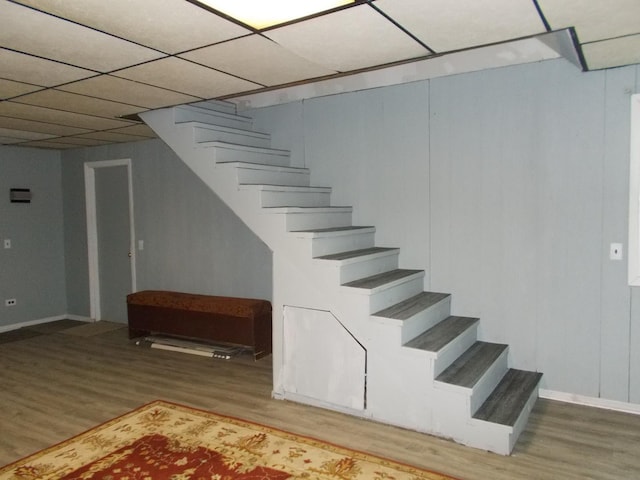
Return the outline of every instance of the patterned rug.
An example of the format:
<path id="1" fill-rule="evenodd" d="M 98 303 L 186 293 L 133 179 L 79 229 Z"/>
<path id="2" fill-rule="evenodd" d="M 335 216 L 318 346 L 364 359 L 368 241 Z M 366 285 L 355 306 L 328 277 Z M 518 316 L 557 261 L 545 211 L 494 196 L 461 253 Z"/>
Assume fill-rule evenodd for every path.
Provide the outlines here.
<path id="1" fill-rule="evenodd" d="M 249 422 L 162 401 L 156 401 L 90 430 L 71 439 L 0 469 L 0 480 L 46 480 L 59 479 L 72 480 L 149 480 L 156 479 L 179 480 L 229 480 L 233 479 L 254 480 L 288 479 L 327 480 L 451 480 L 452 477 L 400 464 L 395 462 Z"/>

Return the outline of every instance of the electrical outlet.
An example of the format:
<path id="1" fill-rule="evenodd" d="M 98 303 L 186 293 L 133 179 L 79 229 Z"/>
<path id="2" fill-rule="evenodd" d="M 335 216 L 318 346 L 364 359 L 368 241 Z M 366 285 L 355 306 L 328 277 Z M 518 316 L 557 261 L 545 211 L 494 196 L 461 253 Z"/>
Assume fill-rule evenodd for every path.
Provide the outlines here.
<path id="1" fill-rule="evenodd" d="M 610 255 L 609 253 L 610 260 L 622 260 L 623 256 L 623 247 L 621 243 L 611 243 L 610 246 Z"/>
<path id="2" fill-rule="evenodd" d="M 15 306 L 16 304 L 17 303 L 15 298 L 11 299 L 6 299 L 5 302 L 5 306 L 9 307 L 10 306 Z"/>

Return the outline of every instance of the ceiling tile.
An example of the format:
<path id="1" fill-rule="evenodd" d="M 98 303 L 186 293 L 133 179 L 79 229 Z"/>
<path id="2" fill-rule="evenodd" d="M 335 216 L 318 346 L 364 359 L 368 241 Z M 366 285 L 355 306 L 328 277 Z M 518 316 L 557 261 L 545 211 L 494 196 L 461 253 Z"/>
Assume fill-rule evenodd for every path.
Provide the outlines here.
<path id="1" fill-rule="evenodd" d="M 233 93 L 255 89 L 261 86 L 257 84 L 178 58 L 170 57 L 115 72 L 114 75 L 199 97 L 203 99 L 208 99 Z"/>
<path id="2" fill-rule="evenodd" d="M 52 86 L 85 78 L 95 75 L 94 72 L 44 59 L 0 48 L 0 75 L 5 79 L 17 81 L 44 86 Z"/>
<path id="3" fill-rule="evenodd" d="M 18 130 L 22 130 L 26 132 L 36 132 L 45 133 L 53 135 L 71 135 L 89 132 L 91 129 L 67 126 L 44 122 L 0 116 L 0 127 Z"/>
<path id="4" fill-rule="evenodd" d="M 310 61 L 336 71 L 347 71 L 424 56 L 429 52 L 368 5 L 364 4 L 319 17 L 267 31 L 265 35 L 272 39 L 285 48 Z"/>
<path id="5" fill-rule="evenodd" d="M 74 138 L 85 138 L 99 140 L 103 140 L 109 142 L 133 142 L 142 140 L 146 140 L 149 138 L 145 136 L 132 135 L 110 131 L 98 131 L 75 136 Z"/>
<path id="6" fill-rule="evenodd" d="M 252 35 L 186 53 L 180 56 L 199 63 L 269 86 L 287 83 L 305 79 L 329 75 L 337 72 L 311 62 L 285 49 L 269 39 L 259 35 Z"/>
<path id="7" fill-rule="evenodd" d="M 87 129 L 102 129 L 115 128 L 130 125 L 130 122 L 87 115 L 23 104 L 10 101 L 5 101 L 0 104 L 0 116 L 11 117 L 27 120 L 32 120 Z"/>
<path id="8" fill-rule="evenodd" d="M 75 137 L 58 137 L 52 140 L 58 143 L 67 144 L 78 146 L 97 146 L 109 144 L 110 142 L 104 140 L 94 139 Z"/>
<path id="9" fill-rule="evenodd" d="M 58 87 L 59 90 L 98 97 L 108 100 L 118 101 L 151 109 L 180 104 L 188 103 L 200 100 L 200 98 L 179 93 L 164 89 L 109 75 L 103 75 Z"/>
<path id="10" fill-rule="evenodd" d="M 0 46 L 47 58 L 84 68 L 105 72 L 161 57 L 161 53 L 70 22 L 8 1 L 1 1 L 0 6 Z"/>
<path id="11" fill-rule="evenodd" d="M 240 26 L 184 0 L 136 0 L 133 8 L 131 0 L 19 0 L 19 3 L 33 6 L 37 8 L 74 21 L 168 53 L 177 53 L 245 35 L 252 32 Z"/>
<path id="12" fill-rule="evenodd" d="M 607 39 L 620 36 L 640 33 L 640 0 L 618 0 L 596 1 L 574 0 L 537 0 L 551 27 L 555 29 L 570 27 L 575 27 L 581 43 Z"/>
<path id="13" fill-rule="evenodd" d="M 133 114 L 145 110 L 144 108 L 100 99 L 52 89 L 49 89 L 20 97 L 14 101 L 18 103 L 22 103 L 56 109 L 104 117 L 118 117 Z"/>
<path id="14" fill-rule="evenodd" d="M 0 79 L 0 99 L 6 99 L 33 92 L 42 89 L 42 87 L 32 85 L 24 83 L 8 80 Z M 0 71 L 2 71 L 1 67 Z"/>
<path id="15" fill-rule="evenodd" d="M 50 138 L 55 135 L 42 133 L 25 131 L 6 128 L 0 128 L 0 136 L 7 138 L 22 139 L 37 140 Z"/>
<path id="16" fill-rule="evenodd" d="M 640 63 L 640 35 L 635 35 L 604 41 L 589 43 L 582 46 L 584 56 L 590 70 L 600 69 Z"/>
<path id="17" fill-rule="evenodd" d="M 373 4 L 392 18 L 436 52 L 444 52 L 515 39 L 546 32 L 532 0 L 378 0 Z"/>
<path id="18" fill-rule="evenodd" d="M 0 145 L 9 145 L 24 142 L 24 139 L 15 138 L 13 137 L 5 137 L 0 134 Z"/>
<path id="19" fill-rule="evenodd" d="M 45 140 L 41 141 L 32 141 L 19 144 L 21 146 L 38 148 L 57 149 L 66 149 L 79 148 L 79 145 L 67 144 L 63 143 L 49 140 Z"/>

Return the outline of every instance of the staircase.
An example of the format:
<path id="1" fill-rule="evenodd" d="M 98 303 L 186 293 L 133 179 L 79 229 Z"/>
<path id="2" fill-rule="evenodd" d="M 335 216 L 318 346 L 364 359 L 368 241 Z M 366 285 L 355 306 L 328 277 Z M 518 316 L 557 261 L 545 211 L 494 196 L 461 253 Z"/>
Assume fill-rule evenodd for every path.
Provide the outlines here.
<path id="1" fill-rule="evenodd" d="M 463 444 L 507 455 L 511 452 L 535 402 L 541 374 L 512 369 L 508 365 L 508 346 L 478 340 L 479 319 L 451 315 L 451 298 L 449 294 L 424 291 L 424 271 L 398 268 L 399 249 L 375 246 L 375 227 L 351 225 L 352 207 L 330 205 L 331 188 L 310 185 L 310 170 L 290 166 L 288 151 L 271 148 L 269 135 L 252 130 L 252 118 L 237 115 L 234 104 L 212 101 L 147 112 L 140 116 L 177 154 L 273 251 L 274 396 L 324 407 L 447 438 Z"/>

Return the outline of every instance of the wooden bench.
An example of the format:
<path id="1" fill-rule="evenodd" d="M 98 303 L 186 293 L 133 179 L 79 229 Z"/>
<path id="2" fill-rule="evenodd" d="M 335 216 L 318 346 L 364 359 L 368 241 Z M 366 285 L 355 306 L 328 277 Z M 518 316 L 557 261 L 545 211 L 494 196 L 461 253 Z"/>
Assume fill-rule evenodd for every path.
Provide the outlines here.
<path id="1" fill-rule="evenodd" d="M 244 346 L 252 348 L 256 360 L 272 353 L 272 309 L 269 301 L 255 299 L 201 295 L 169 291 L 146 290 L 130 294 L 127 299 L 129 338 L 136 338 L 153 334 L 160 334 L 210 342 Z"/>

